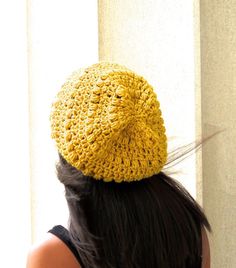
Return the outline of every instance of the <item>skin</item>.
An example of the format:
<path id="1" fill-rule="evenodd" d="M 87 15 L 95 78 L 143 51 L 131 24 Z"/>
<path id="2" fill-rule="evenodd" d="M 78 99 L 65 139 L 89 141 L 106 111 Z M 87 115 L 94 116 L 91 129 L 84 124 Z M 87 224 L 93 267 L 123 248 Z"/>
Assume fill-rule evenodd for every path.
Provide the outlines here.
<path id="1" fill-rule="evenodd" d="M 73 254 L 68 248 L 60 239 L 55 236 L 51 234 L 47 234 L 46 239 L 38 245 L 34 246 L 28 255 L 27 264 L 26 268 L 66 268 L 64 267 L 73 268 L 82 268 L 79 264 Z M 210 268 L 210 249 L 207 234 L 204 228 L 202 230 L 202 247 L 203 251 L 202 260 L 202 268 Z"/>
<path id="2" fill-rule="evenodd" d="M 45 240 L 32 248 L 28 255 L 27 264 L 26 268 L 66 268 L 64 267 L 73 268 L 81 268 L 81 267 L 73 254 L 70 250 L 60 239 L 53 235 L 49 233 L 48 233 Z"/>

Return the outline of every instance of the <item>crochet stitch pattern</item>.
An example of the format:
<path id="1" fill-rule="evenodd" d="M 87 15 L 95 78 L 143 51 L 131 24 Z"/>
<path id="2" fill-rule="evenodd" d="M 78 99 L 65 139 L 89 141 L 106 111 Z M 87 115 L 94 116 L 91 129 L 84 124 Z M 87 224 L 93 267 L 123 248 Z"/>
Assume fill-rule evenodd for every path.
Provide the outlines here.
<path id="1" fill-rule="evenodd" d="M 160 106 L 155 93 L 152 87 L 143 77 L 136 74 L 125 67 L 114 63 L 101 62 L 73 73 L 60 90 L 55 101 L 52 106 L 52 110 L 50 118 L 51 122 L 52 136 L 56 143 L 59 152 L 72 166 L 82 171 L 84 175 L 91 176 L 96 179 L 101 179 L 107 182 L 110 181 L 120 182 L 125 181 L 129 182 L 143 179 L 151 176 L 159 172 L 167 161 L 167 142 L 165 131 L 164 122 L 161 115 Z"/>

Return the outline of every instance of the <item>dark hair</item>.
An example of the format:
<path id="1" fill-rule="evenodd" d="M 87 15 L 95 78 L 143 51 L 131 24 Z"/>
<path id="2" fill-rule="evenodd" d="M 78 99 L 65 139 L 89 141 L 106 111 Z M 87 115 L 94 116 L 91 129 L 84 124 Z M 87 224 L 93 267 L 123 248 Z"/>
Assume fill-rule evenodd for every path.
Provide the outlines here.
<path id="1" fill-rule="evenodd" d="M 174 180 L 161 172 L 149 178 L 130 183 L 126 182 L 119 183 L 111 182 L 107 183 L 84 175 L 69 164 L 60 156 L 57 168 L 58 178 L 65 186 L 66 197 L 70 213 L 69 231 L 72 239 L 82 260 L 84 267 L 89 268 L 190 268 L 201 267 L 202 244 L 201 229 L 205 227 L 210 230 L 209 222 L 198 204 L 182 186 Z"/>

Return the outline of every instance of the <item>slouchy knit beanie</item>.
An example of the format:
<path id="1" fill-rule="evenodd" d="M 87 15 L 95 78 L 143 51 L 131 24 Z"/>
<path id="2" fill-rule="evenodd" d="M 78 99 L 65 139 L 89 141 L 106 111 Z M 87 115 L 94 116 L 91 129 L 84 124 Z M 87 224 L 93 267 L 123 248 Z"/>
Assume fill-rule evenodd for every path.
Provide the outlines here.
<path id="1" fill-rule="evenodd" d="M 79 170 L 85 175 L 93 177 L 95 179 L 101 179 L 105 181 L 128 182 L 139 180 L 149 177 L 161 171 L 167 159 L 167 142 L 164 124 L 161 114 L 160 106 L 152 86 L 141 76 L 135 73 L 124 66 L 113 63 L 101 62 L 73 73 L 61 88 L 53 105 L 50 118 L 52 133 L 52 138 L 55 140 L 59 153 L 64 157 L 66 161 Z"/>

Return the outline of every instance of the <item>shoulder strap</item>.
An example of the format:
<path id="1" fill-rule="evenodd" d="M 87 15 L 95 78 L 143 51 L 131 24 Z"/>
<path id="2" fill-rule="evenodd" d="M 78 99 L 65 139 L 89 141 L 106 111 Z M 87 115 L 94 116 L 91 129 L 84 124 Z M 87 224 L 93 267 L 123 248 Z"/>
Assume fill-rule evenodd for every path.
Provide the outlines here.
<path id="1" fill-rule="evenodd" d="M 81 259 L 78 252 L 76 248 L 72 242 L 69 235 L 69 231 L 64 227 L 60 225 L 56 225 L 58 226 L 55 226 L 50 230 L 48 232 L 54 235 L 60 239 L 60 240 L 64 242 L 71 251 L 76 258 L 82 268 L 84 268 L 83 264 L 82 263 Z"/>

